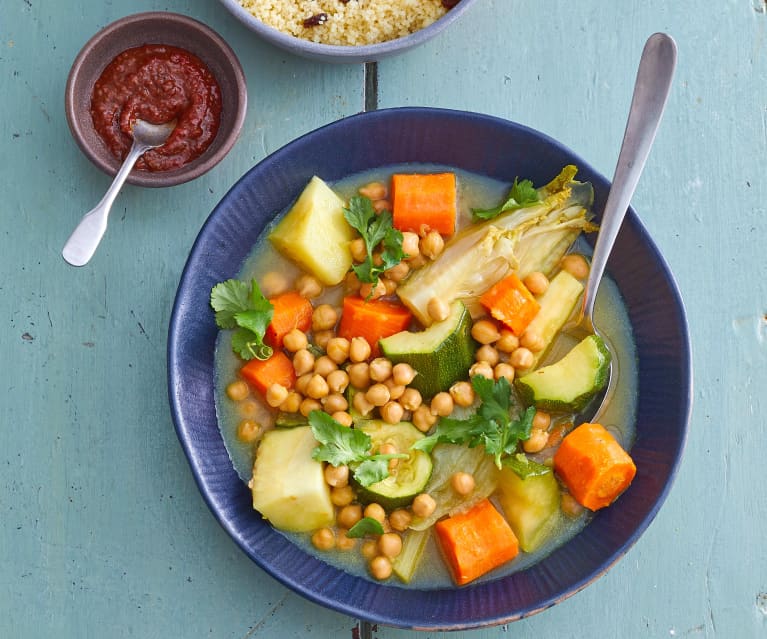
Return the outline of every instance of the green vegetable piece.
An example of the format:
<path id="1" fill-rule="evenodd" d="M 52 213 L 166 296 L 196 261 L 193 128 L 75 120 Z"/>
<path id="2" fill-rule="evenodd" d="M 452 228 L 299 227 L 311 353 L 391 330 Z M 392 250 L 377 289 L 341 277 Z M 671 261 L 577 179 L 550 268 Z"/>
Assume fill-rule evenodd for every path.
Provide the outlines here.
<path id="1" fill-rule="evenodd" d="M 216 324 L 223 329 L 237 329 L 232 336 L 232 349 L 242 358 L 246 360 L 254 359 L 267 360 L 273 353 L 273 349 L 262 341 L 273 316 L 273 305 L 262 294 L 255 279 L 249 284 L 233 279 L 215 285 L 211 291 L 210 303 L 215 312 Z"/>
<path id="2" fill-rule="evenodd" d="M 531 206 L 540 202 L 541 198 L 539 192 L 533 185 L 532 181 L 526 179 L 521 181 L 516 178 L 504 202 L 495 207 L 488 209 L 472 209 L 472 214 L 474 221 L 491 219 L 496 217 L 503 212 L 511 211 Z"/>
<path id="3" fill-rule="evenodd" d="M 352 538 L 359 538 L 367 536 L 378 536 L 383 534 L 384 530 L 382 524 L 376 519 L 369 517 L 363 517 L 347 531 L 347 537 Z"/>

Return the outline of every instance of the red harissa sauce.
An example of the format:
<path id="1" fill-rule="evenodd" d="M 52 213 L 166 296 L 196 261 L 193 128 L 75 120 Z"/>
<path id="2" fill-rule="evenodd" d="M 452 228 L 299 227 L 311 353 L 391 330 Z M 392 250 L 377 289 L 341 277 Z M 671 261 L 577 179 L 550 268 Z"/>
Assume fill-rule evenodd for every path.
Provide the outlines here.
<path id="1" fill-rule="evenodd" d="M 220 89 L 213 75 L 199 58 L 184 49 L 158 44 L 148 44 L 121 52 L 106 68 L 95 84 L 91 100 L 91 113 L 95 128 L 114 156 L 121 160 L 125 158 L 132 144 L 131 127 L 136 118 L 155 124 L 164 123 L 176 119 L 176 127 L 165 144 L 144 154 L 135 165 L 138 170 L 167 171 L 183 166 L 201 155 L 212 142 L 219 128 L 221 112 L 221 98 Z"/>

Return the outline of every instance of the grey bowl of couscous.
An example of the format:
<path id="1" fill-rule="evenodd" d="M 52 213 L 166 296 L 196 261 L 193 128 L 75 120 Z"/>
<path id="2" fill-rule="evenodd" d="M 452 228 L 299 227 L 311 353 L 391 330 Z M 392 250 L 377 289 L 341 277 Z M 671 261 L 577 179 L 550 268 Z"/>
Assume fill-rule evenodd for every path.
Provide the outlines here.
<path id="1" fill-rule="evenodd" d="M 457 19 L 473 4 L 476 0 L 219 0 L 240 22 L 274 45 L 302 57 L 337 63 L 357 63 L 374 61 L 412 49 L 432 38 Z"/>

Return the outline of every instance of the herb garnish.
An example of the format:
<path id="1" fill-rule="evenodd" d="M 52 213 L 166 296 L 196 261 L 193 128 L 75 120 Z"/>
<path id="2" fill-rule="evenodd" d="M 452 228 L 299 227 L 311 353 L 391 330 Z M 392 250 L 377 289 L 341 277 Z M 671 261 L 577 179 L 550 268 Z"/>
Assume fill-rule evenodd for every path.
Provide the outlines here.
<path id="1" fill-rule="evenodd" d="M 371 517 L 363 517 L 348 530 L 346 536 L 350 538 L 360 538 L 369 535 L 382 535 L 384 531 L 382 524 L 377 520 Z"/>
<path id="2" fill-rule="evenodd" d="M 489 209 L 472 209 L 472 213 L 474 221 L 481 220 L 488 220 L 496 217 L 504 212 L 525 208 L 536 204 L 541 201 L 540 195 L 533 185 L 532 181 L 525 179 L 520 181 L 516 178 L 504 202 L 497 206 Z"/>
<path id="3" fill-rule="evenodd" d="M 312 456 L 315 460 L 327 462 L 333 466 L 348 465 L 353 472 L 353 476 L 358 483 L 366 487 L 384 479 L 389 476 L 388 462 L 392 459 L 406 459 L 410 456 L 406 453 L 384 454 L 370 454 L 371 438 L 361 430 L 344 426 L 323 411 L 315 410 L 309 413 L 308 420 L 315 438 L 320 444 L 312 450 Z"/>
<path id="4" fill-rule="evenodd" d="M 353 265 L 353 270 L 361 282 L 376 284 L 380 275 L 388 269 L 398 264 L 405 256 L 402 247 L 403 236 L 401 232 L 393 227 L 392 213 L 388 211 L 383 211 L 376 213 L 371 200 L 363 196 L 354 196 L 350 198 L 349 208 L 344 208 L 344 216 L 349 225 L 359 232 L 365 243 L 366 251 L 366 258 L 362 263 Z M 383 242 L 383 249 L 381 253 L 381 265 L 375 265 L 373 261 L 373 252 L 379 244 Z"/>
<path id="5" fill-rule="evenodd" d="M 273 315 L 274 307 L 262 294 L 255 279 L 250 284 L 236 279 L 231 279 L 215 285 L 211 292 L 210 303 L 215 312 L 216 325 L 223 329 L 236 329 L 232 336 L 232 349 L 245 360 L 257 359 L 266 361 L 273 353 L 273 349 L 262 341 Z"/>
<path id="6" fill-rule="evenodd" d="M 480 445 L 484 446 L 486 452 L 494 457 L 495 463 L 498 468 L 502 467 L 504 457 L 516 454 L 519 442 L 530 438 L 535 407 L 530 407 L 520 415 L 518 419 L 512 419 L 510 412 L 512 407 L 511 389 L 508 380 L 502 377 L 495 382 L 480 375 L 475 375 L 471 380 L 472 385 L 481 402 L 475 414 L 465 419 L 440 418 L 434 433 L 414 443 L 411 447 L 430 452 L 437 443 L 467 444 L 470 448 Z"/>

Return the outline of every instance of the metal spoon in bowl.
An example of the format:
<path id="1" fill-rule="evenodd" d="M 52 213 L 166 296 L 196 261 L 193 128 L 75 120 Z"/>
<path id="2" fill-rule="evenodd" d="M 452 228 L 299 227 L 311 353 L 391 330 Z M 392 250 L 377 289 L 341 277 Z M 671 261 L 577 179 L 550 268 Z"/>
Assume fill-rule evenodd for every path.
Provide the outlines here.
<path id="1" fill-rule="evenodd" d="M 640 61 L 632 101 L 622 144 L 610 191 L 605 205 L 595 246 L 581 310 L 577 323 L 566 328 L 566 332 L 581 339 L 590 334 L 600 334 L 593 321 L 594 306 L 599 286 L 609 256 L 652 146 L 669 94 L 677 56 L 676 44 L 671 37 L 663 33 L 656 33 L 647 40 Z M 610 370 L 610 378 L 602 393 L 593 399 L 579 417 L 584 417 L 583 421 L 588 421 L 588 414 L 593 419 L 601 414 L 615 382 L 614 362 Z M 612 350 L 609 341 L 605 339 L 608 348 Z M 597 410 L 591 409 L 598 404 Z"/>
<path id="2" fill-rule="evenodd" d="M 148 150 L 161 146 L 168 138 L 176 126 L 176 121 L 157 125 L 149 123 L 137 118 L 132 126 L 133 143 L 129 152 L 109 188 L 99 203 L 84 216 L 67 241 L 62 252 L 64 259 L 73 266 L 83 266 L 92 258 L 107 228 L 107 221 L 111 206 L 137 160 Z"/>

